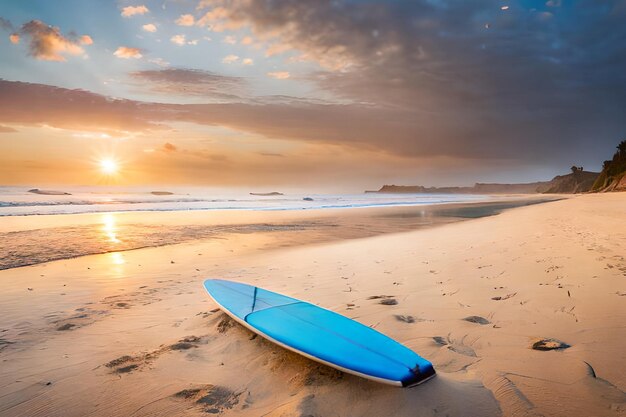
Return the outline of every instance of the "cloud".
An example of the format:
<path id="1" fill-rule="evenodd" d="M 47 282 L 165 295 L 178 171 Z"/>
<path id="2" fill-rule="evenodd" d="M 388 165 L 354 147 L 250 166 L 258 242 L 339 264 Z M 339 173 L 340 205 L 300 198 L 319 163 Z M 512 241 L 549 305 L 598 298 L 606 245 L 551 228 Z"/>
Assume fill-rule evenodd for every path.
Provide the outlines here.
<path id="1" fill-rule="evenodd" d="M 203 97 L 207 100 L 223 101 L 241 101 L 241 96 L 246 95 L 248 86 L 244 79 L 237 77 L 220 75 L 207 71 L 194 69 L 172 68 L 173 69 L 136 71 L 130 74 L 131 78 L 142 88 L 148 91 L 162 95 Z"/>
<path id="2" fill-rule="evenodd" d="M 16 33 L 12 33 L 9 37 L 10 42 L 13 44 L 18 44 L 20 41 L 20 35 Z"/>
<path id="3" fill-rule="evenodd" d="M 246 36 L 241 40 L 241 44 L 246 45 L 251 45 L 254 41 L 254 39 L 250 36 Z"/>
<path id="4" fill-rule="evenodd" d="M 229 54 L 231 55 L 228 55 L 222 59 L 222 63 L 229 64 L 231 64 L 236 62 L 239 60 L 239 56 L 233 54 Z"/>
<path id="5" fill-rule="evenodd" d="M 0 125 L 0 133 L 12 133 L 17 132 L 17 130 L 11 127 Z"/>
<path id="6" fill-rule="evenodd" d="M 0 16 L 0 29 L 11 32 L 15 30 L 14 26 L 13 25 L 10 20 L 4 18 Z"/>
<path id="7" fill-rule="evenodd" d="M 173 152 L 177 151 L 177 147 L 174 145 L 168 142 L 163 145 L 163 150 L 166 152 Z"/>
<path id="8" fill-rule="evenodd" d="M 66 60 L 65 55 L 84 55 L 84 49 L 80 46 L 92 44 L 84 41 L 87 39 L 91 42 L 91 38 L 87 34 L 78 38 L 74 35 L 68 36 L 63 35 L 58 27 L 50 26 L 39 20 L 31 20 L 20 27 L 19 34 L 15 33 L 11 35 L 10 39 L 12 43 L 19 43 L 21 36 L 29 38 L 28 46 L 30 55 L 39 60 L 52 61 L 56 61 L 60 62 Z"/>
<path id="9" fill-rule="evenodd" d="M 231 35 L 229 35 L 224 37 L 223 42 L 229 44 L 235 44 L 237 43 L 237 39 L 233 36 Z"/>
<path id="10" fill-rule="evenodd" d="M 114 99 L 86 91 L 65 89 L 46 85 L 7 81 L 0 79 L 0 123 L 56 127 L 56 128 L 103 132 L 110 133 L 125 131 L 145 131 L 163 129 L 162 125 L 152 117 L 142 103 L 129 100 Z"/>
<path id="11" fill-rule="evenodd" d="M 138 6 L 128 6 L 123 8 L 121 12 L 121 16 L 126 17 L 130 17 L 136 15 L 141 15 L 145 14 L 149 12 L 149 9 L 144 5 L 140 5 Z"/>
<path id="12" fill-rule="evenodd" d="M 176 24 L 180 26 L 192 26 L 195 24 L 195 20 L 193 15 L 189 14 L 182 14 L 175 22 Z"/>
<path id="13" fill-rule="evenodd" d="M 44 85 L 5 81 L 0 81 L 0 124 L 43 125 L 66 129 L 92 130 L 114 134 L 121 132 L 148 132 L 167 129 L 167 125 L 182 122 L 208 126 L 220 126 L 274 140 L 348 148 L 405 158 L 448 158 L 454 169 L 459 160 L 473 161 L 474 165 L 485 165 L 479 160 L 490 159 L 489 165 L 507 171 L 510 163 L 548 166 L 555 163 L 567 168 L 573 159 L 586 166 L 596 159 L 598 164 L 626 129 L 621 107 L 603 107 L 602 111 L 590 112 L 582 105 L 576 115 L 551 113 L 539 118 L 530 113 L 524 118 L 509 117 L 505 122 L 492 117 L 486 125 L 485 120 L 472 117 L 450 119 L 446 113 L 416 112 L 413 108 L 356 104 L 330 104 L 293 100 L 280 100 L 276 102 L 244 102 L 236 97 L 229 101 L 203 104 L 172 104 L 119 100 L 84 91 L 59 88 Z M 165 73 L 152 74 L 153 78 L 173 77 L 172 85 L 196 85 L 198 81 L 186 73 Z M 554 117 L 561 118 L 554 126 L 547 124 Z M 140 85 L 153 84 L 144 78 Z"/>
<path id="14" fill-rule="evenodd" d="M 228 9 L 224 7 L 215 7 L 206 13 L 195 23 L 199 26 L 207 27 L 214 32 L 222 32 L 226 30 L 236 30 L 242 27 L 245 23 L 228 20 L 230 13 Z"/>
<path id="15" fill-rule="evenodd" d="M 269 72 L 266 74 L 270 77 L 277 79 L 285 79 L 290 78 L 290 73 L 287 71 L 277 71 L 275 72 Z"/>
<path id="16" fill-rule="evenodd" d="M 242 64 L 245 65 L 253 65 L 254 63 L 253 59 L 249 58 L 246 58 L 242 60 Z"/>
<path id="17" fill-rule="evenodd" d="M 209 126 L 221 126 L 270 138 L 295 142 L 355 147 L 403 157 L 488 158 L 537 164 L 555 160 L 567 167 L 574 163 L 587 165 L 595 157 L 600 162 L 626 130 L 626 44 L 620 41 L 626 37 L 624 2 L 563 2 L 561 8 L 540 2 L 518 2 L 504 13 L 496 3 L 473 0 L 454 2 L 428 0 L 376 2 L 364 1 L 211 0 L 203 3 L 196 24 L 218 32 L 240 28 L 270 54 L 283 54 L 285 70 L 295 71 L 290 65 L 298 61 L 311 61 L 313 70 L 306 75 L 304 66 L 298 70 L 298 83 L 334 101 L 323 103 L 287 98 L 252 98 L 236 89 L 224 90 L 209 83 L 164 80 L 165 74 L 156 75 L 142 87 L 161 94 L 185 94 L 208 99 L 209 103 L 188 105 L 161 104 L 130 101 L 109 103 L 108 98 L 89 93 L 42 86 L 2 84 L 0 120 L 4 123 L 36 123 L 59 127 L 88 124 L 147 131 L 162 123 L 185 122 Z M 215 98 L 219 92 L 229 94 L 232 98 Z M 72 35 L 63 37 L 82 47 Z M 20 32 L 23 44 L 29 39 Z"/>
<path id="18" fill-rule="evenodd" d="M 183 34 L 179 34 L 171 37 L 170 40 L 171 42 L 180 46 L 185 45 L 186 43 L 186 36 Z"/>
<path id="19" fill-rule="evenodd" d="M 93 39 L 88 35 L 82 35 L 79 40 L 82 45 L 92 45 L 93 43 Z"/>
<path id="20" fill-rule="evenodd" d="M 161 58 L 153 58 L 155 59 L 150 59 L 149 62 L 157 65 L 161 67 L 167 67 L 171 64 L 169 62 Z"/>
<path id="21" fill-rule="evenodd" d="M 117 48 L 117 49 L 114 53 L 115 56 L 119 58 L 126 59 L 139 59 L 143 57 L 141 50 L 138 48 L 122 46 L 121 46 Z"/>
<path id="22" fill-rule="evenodd" d="M 146 24 L 142 26 L 142 29 L 147 32 L 153 33 L 157 31 L 157 28 L 155 24 L 149 23 L 151 24 Z"/>
<path id="23" fill-rule="evenodd" d="M 626 9 L 588 2 L 568 4 L 567 11 L 558 8 L 558 0 L 545 5 L 517 3 L 504 13 L 500 5 L 474 0 L 454 3 L 429 0 L 385 2 L 250 0 L 203 0 L 199 7 L 208 11 L 201 19 L 204 25 L 214 29 L 236 28 L 249 30 L 254 38 L 267 45 L 267 54 L 293 52 L 285 57 L 288 63 L 296 58 L 317 63 L 322 68 L 307 79 L 327 94 L 352 103 L 362 103 L 382 109 L 396 109 L 394 120 L 403 119 L 415 132 L 406 147 L 436 149 L 445 143 L 451 154 L 468 147 L 473 144 L 491 154 L 523 158 L 530 152 L 537 152 L 538 158 L 547 158 L 546 149 L 563 149 L 563 143 L 570 142 L 581 146 L 588 138 L 615 134 L 623 124 L 615 110 L 626 108 L 626 44 L 617 40 L 626 37 Z M 578 36 L 565 36 L 574 26 Z M 546 12 L 555 17 L 545 20 Z M 610 126 L 600 123 L 600 119 L 607 121 Z M 601 111 L 607 116 L 595 117 Z"/>

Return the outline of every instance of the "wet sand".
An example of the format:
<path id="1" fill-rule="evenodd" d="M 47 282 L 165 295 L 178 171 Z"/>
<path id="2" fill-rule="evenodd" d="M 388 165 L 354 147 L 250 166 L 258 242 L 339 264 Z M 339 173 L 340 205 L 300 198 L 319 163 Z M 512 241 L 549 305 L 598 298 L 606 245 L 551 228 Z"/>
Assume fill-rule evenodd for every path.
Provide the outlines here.
<path id="1" fill-rule="evenodd" d="M 230 233 L 172 245 L 78 257 L 0 271 L 0 416 L 197 416 L 211 414 L 254 416 L 617 416 L 626 414 L 626 227 L 626 193 L 583 196 L 508 210 L 497 215 L 464 221 L 442 222 L 426 229 L 354 239 L 300 240 L 307 230 L 256 230 L 250 233 Z M 434 363 L 437 378 L 413 389 L 392 388 L 334 371 L 272 345 L 230 321 L 205 294 L 200 283 L 206 277 L 219 277 L 254 284 L 318 304 L 357 320 L 391 336 Z M 349 220 L 362 229 L 371 229 L 372 223 Z M 397 303 L 380 303 L 393 298 Z"/>
<path id="2" fill-rule="evenodd" d="M 116 252 L 175 244 L 203 239 L 225 239 L 234 234 L 256 234 L 270 232 L 304 232 L 283 234 L 278 239 L 278 245 L 284 247 L 351 239 L 415 230 L 440 224 L 456 222 L 466 219 L 494 215 L 506 209 L 549 201 L 559 197 L 534 196 L 507 196 L 496 200 L 477 203 L 464 203 L 417 206 L 311 210 L 227 210 L 93 213 L 63 215 L 0 216 L 0 251 L 4 256 L 0 257 L 0 270 L 93 254 Z"/>

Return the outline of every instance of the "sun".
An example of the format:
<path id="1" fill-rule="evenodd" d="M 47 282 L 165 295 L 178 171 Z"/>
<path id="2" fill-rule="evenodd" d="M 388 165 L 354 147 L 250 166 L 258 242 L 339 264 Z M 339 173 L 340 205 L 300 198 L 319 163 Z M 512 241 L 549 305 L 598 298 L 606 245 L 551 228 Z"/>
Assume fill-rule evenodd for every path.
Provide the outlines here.
<path id="1" fill-rule="evenodd" d="M 119 163 L 115 160 L 110 158 L 106 158 L 99 161 L 101 171 L 105 174 L 107 175 L 111 175 L 116 174 L 119 170 Z"/>

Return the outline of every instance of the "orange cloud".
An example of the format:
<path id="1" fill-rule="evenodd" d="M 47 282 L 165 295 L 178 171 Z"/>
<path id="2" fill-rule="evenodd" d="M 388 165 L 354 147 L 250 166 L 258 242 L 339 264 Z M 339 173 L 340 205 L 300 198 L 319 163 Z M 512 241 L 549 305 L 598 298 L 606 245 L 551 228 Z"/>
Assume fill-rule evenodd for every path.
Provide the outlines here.
<path id="1" fill-rule="evenodd" d="M 84 50 L 80 45 L 89 45 L 93 42 L 88 35 L 84 35 L 77 40 L 64 36 L 58 27 L 50 26 L 39 20 L 33 20 L 24 24 L 20 29 L 20 33 L 29 37 L 29 52 L 35 59 L 50 61 L 65 61 L 65 55 L 80 55 L 84 54 Z M 11 42 L 16 43 L 15 40 L 19 41 L 19 36 L 14 39 L 12 34 Z"/>
<path id="2" fill-rule="evenodd" d="M 285 79 L 290 78 L 290 73 L 286 71 L 277 71 L 275 72 L 269 72 L 266 74 L 270 77 L 277 79 Z"/>
<path id="3" fill-rule="evenodd" d="M 222 63 L 229 64 L 231 64 L 236 62 L 239 60 L 239 56 L 233 54 L 229 54 L 231 55 L 228 55 L 222 59 Z"/>
<path id="4" fill-rule="evenodd" d="M 9 36 L 10 41 L 14 44 L 18 44 L 20 40 L 20 38 L 19 34 L 15 33 L 14 33 Z"/>
<path id="5" fill-rule="evenodd" d="M 244 26 L 243 22 L 231 20 L 226 20 L 230 17 L 230 13 L 225 7 L 216 7 L 208 12 L 195 23 L 199 26 L 205 26 L 215 32 L 222 32 L 226 30 L 234 30 L 239 29 Z"/>
<path id="6" fill-rule="evenodd" d="M 121 46 L 117 48 L 117 49 L 114 53 L 115 56 L 119 58 L 126 59 L 139 59 L 143 56 L 140 49 L 138 48 L 129 47 L 123 46 Z"/>
<path id="7" fill-rule="evenodd" d="M 157 31 L 157 26 L 151 23 L 150 24 L 146 24 L 142 26 L 142 28 L 144 31 L 153 33 Z"/>
<path id="8" fill-rule="evenodd" d="M 92 45 L 93 43 L 93 39 L 88 35 L 84 35 L 80 37 L 80 43 L 84 45 Z"/>
<path id="9" fill-rule="evenodd" d="M 175 35 L 170 38 L 170 40 L 171 42 L 180 46 L 185 45 L 186 41 L 186 36 L 183 34 L 178 34 L 180 35 Z"/>
<path id="10" fill-rule="evenodd" d="M 142 5 L 138 6 L 128 6 L 123 8 L 121 14 L 121 16 L 126 17 L 130 17 L 134 15 L 142 15 L 149 12 L 149 10 L 145 5 Z"/>
<path id="11" fill-rule="evenodd" d="M 168 142 L 163 145 L 163 150 L 167 152 L 175 152 L 177 149 L 178 148 L 174 145 Z"/>
<path id="12" fill-rule="evenodd" d="M 184 14 L 179 17 L 175 22 L 177 25 L 182 26 L 192 26 L 195 24 L 195 20 L 193 15 L 189 14 Z"/>

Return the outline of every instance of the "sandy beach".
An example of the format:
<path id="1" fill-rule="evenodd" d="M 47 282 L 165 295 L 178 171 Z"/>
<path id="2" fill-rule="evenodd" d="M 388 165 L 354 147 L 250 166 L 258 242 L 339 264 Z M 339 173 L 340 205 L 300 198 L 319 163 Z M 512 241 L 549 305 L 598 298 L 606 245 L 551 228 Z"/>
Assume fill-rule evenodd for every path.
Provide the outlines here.
<path id="1" fill-rule="evenodd" d="M 360 218 L 366 210 L 343 210 L 331 221 L 311 220 L 313 227 L 294 230 L 247 229 L 243 231 L 222 230 L 219 235 L 195 235 L 176 244 L 77 257 L 0 270 L 0 416 L 200 416 L 204 415 L 277 416 L 626 416 L 626 193 L 579 195 L 562 200 L 509 209 L 497 215 L 460 221 L 442 221 L 421 229 L 402 233 L 399 226 L 382 234 L 354 232 L 372 227 Z M 315 303 L 372 327 L 406 345 L 434 364 L 438 377 L 413 389 L 393 388 L 341 373 L 279 348 L 239 326 L 219 311 L 202 288 L 202 280 L 211 277 L 240 281 Z M 47 220 L 2 219 L 2 232 L 35 230 Z M 302 215 L 265 213 L 266 218 L 246 220 L 247 224 L 303 223 Z M 172 214 L 142 212 L 126 223 L 177 224 Z M 564 349 L 536 350 L 531 346 L 542 339 L 554 339 L 570 346 Z M 88 216 L 56 216 L 57 226 L 79 227 Z M 125 235 L 105 228 L 108 238 L 124 240 Z M 383 305 L 377 295 L 398 300 L 396 305 Z M 318 224 L 335 224 L 327 234 Z M 381 226 L 389 223 L 389 217 L 377 220 Z"/>

